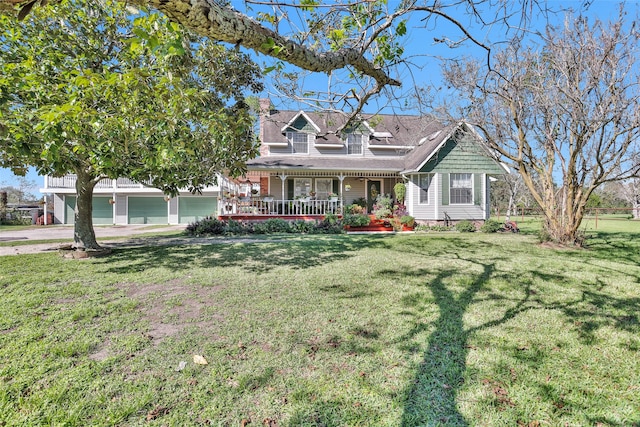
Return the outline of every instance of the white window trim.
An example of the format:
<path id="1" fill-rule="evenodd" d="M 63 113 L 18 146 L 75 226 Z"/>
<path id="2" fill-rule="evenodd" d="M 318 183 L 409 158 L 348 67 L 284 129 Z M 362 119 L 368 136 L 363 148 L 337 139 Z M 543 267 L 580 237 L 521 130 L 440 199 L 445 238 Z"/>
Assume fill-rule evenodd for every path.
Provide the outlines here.
<path id="1" fill-rule="evenodd" d="M 431 194 L 434 183 L 435 174 L 430 173 L 428 174 L 424 174 L 418 175 L 418 181 L 417 185 L 418 189 L 418 204 L 423 205 L 432 205 L 432 194 Z M 427 202 L 421 201 L 422 191 L 423 190 L 422 185 L 422 178 L 427 176 L 430 177 L 429 185 L 426 192 Z"/>
<path id="2" fill-rule="evenodd" d="M 474 180 L 473 173 L 449 173 L 449 204 L 459 206 L 470 206 L 474 205 Z M 470 188 L 471 192 L 471 201 L 468 203 L 455 203 L 453 200 L 452 190 L 456 188 Z M 452 183 L 454 175 L 470 175 L 470 187 L 453 187 Z"/>
<path id="3" fill-rule="evenodd" d="M 294 178 L 294 195 L 293 193 L 294 198 L 304 195 L 307 196 L 309 195 L 309 192 L 313 191 L 313 179 L 304 177 L 302 178 Z M 302 187 L 304 186 L 298 183 L 302 183 L 303 182 L 309 182 L 309 190 L 307 191 L 302 191 Z M 300 187 L 300 192 L 299 190 Z"/>
<path id="4" fill-rule="evenodd" d="M 363 156 L 365 151 L 365 135 L 363 134 L 351 133 L 346 135 L 345 141 L 345 145 L 347 150 L 347 155 L 352 156 Z M 350 147 L 351 145 L 348 138 L 352 136 L 356 137 L 360 137 L 360 152 L 358 153 L 349 153 Z"/>
<path id="5" fill-rule="evenodd" d="M 290 143 L 291 147 L 291 154 L 309 154 L 310 152 L 310 147 L 309 134 L 304 132 L 296 131 L 288 131 L 286 134 L 287 140 L 289 145 Z M 301 152 L 295 151 L 294 146 L 294 136 L 296 135 L 304 135 L 306 138 L 306 152 Z M 301 142 L 297 142 L 300 143 L 301 145 Z"/>

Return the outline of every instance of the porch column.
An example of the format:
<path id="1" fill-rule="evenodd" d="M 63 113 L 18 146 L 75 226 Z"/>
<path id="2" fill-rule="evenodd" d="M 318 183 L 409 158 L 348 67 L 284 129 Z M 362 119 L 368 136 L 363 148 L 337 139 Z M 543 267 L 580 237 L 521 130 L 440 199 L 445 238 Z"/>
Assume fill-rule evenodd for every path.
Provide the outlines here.
<path id="1" fill-rule="evenodd" d="M 285 181 L 287 178 L 287 174 L 286 176 L 283 172 L 282 174 L 278 175 L 281 180 L 281 184 L 282 196 L 281 200 L 282 214 L 283 216 L 285 213 Z"/>
<path id="2" fill-rule="evenodd" d="M 337 177 L 340 182 L 340 199 L 342 203 L 343 197 L 343 182 L 346 177 L 342 174 L 341 174 L 338 176 Z"/>

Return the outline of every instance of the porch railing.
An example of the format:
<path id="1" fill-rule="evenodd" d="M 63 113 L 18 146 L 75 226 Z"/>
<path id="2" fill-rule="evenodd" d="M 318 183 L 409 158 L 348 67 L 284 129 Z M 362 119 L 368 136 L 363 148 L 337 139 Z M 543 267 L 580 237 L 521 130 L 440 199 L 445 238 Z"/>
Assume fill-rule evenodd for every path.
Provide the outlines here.
<path id="1" fill-rule="evenodd" d="M 262 216 L 266 215 L 289 216 L 338 214 L 342 213 L 342 201 L 338 199 L 305 199 L 285 200 L 270 198 L 222 198 L 220 205 L 220 215 L 249 215 Z"/>

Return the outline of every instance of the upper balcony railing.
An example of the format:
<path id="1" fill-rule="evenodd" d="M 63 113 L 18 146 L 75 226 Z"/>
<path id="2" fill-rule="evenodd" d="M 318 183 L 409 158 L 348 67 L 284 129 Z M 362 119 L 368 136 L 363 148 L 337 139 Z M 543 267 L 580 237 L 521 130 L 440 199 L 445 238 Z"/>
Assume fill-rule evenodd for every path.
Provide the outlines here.
<path id="1" fill-rule="evenodd" d="M 95 188 L 106 189 L 104 188 L 119 189 L 128 189 L 149 187 L 151 184 L 148 180 L 143 183 L 136 182 L 126 178 L 119 178 L 116 180 L 106 178 L 101 180 L 97 183 Z M 75 189 L 77 178 L 75 174 L 71 174 L 60 177 L 45 176 L 45 187 L 49 189 Z"/>

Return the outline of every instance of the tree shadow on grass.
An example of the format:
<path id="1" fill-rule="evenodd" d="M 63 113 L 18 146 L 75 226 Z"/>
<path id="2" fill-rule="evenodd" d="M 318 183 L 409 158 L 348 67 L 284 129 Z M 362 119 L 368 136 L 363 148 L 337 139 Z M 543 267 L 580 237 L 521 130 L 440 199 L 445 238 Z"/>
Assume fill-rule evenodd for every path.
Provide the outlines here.
<path id="1" fill-rule="evenodd" d="M 621 298 L 608 294 L 603 283 L 584 283 L 578 298 L 558 301 L 540 294 L 532 287 L 532 283 L 542 283 L 552 280 L 560 283 L 568 282 L 570 278 L 536 271 L 508 274 L 510 283 L 518 283 L 524 293 L 519 299 L 507 299 L 495 295 L 489 297 L 504 299 L 505 308 L 501 316 L 472 327 L 464 326 L 464 317 L 471 304 L 481 302 L 476 296 L 482 291 L 487 291 L 486 286 L 491 279 L 497 277 L 505 278 L 505 274 L 497 271 L 493 263 L 482 263 L 468 258 L 466 261 L 482 268 L 480 273 L 466 273 L 469 282 L 463 290 L 453 290 L 452 281 L 461 276 L 460 270 L 442 269 L 433 277 L 434 269 L 416 269 L 408 271 L 386 270 L 380 274 L 416 279 L 434 277 L 423 285 L 428 288 L 437 307 L 438 317 L 433 323 L 424 322 L 421 317 L 425 312 L 425 299 L 416 294 L 404 301 L 408 309 L 405 313 L 413 317 L 410 322 L 415 326 L 396 340 L 410 352 L 416 350 L 405 346 L 423 332 L 431 331 L 426 350 L 412 382 L 407 388 L 401 425 L 406 427 L 421 425 L 467 426 L 473 424 L 463 416 L 458 407 L 457 397 L 464 382 L 470 338 L 479 331 L 499 326 L 529 310 L 552 310 L 561 312 L 574 327 L 585 345 L 597 345 L 595 334 L 601 327 L 610 327 L 633 334 L 640 332 L 640 298 Z M 496 390 L 496 405 L 513 405 L 506 394 L 507 390 Z M 532 350 L 521 356 L 532 358 L 531 363 L 536 366 L 540 361 L 534 358 L 545 357 L 544 352 Z M 540 396 L 553 404 L 557 403 L 553 396 L 541 392 Z M 500 385 L 496 383 L 491 385 L 495 388 Z M 506 393 L 498 396 L 498 392 Z"/>
<path id="2" fill-rule="evenodd" d="M 464 374 L 466 370 L 467 344 L 469 333 L 464 327 L 464 314 L 476 295 L 485 285 L 493 273 L 495 268 L 493 264 L 482 265 L 483 270 L 463 292 L 458 295 L 447 287 L 446 281 L 460 273 L 455 270 L 441 270 L 434 279 L 425 284 L 430 290 L 435 300 L 439 314 L 438 319 L 431 325 L 420 321 L 420 302 L 414 299 L 405 301 L 413 311 L 415 326 L 409 332 L 398 339 L 398 343 L 405 343 L 427 329 L 435 328 L 429 337 L 427 349 L 413 381 L 408 388 L 405 400 L 405 407 L 402 418 L 401 426 L 436 425 L 464 426 L 469 425 L 458 409 L 456 398 L 459 389 L 463 384 Z M 407 272 L 389 271 L 381 272 L 386 275 L 407 275 L 417 277 L 429 276 L 433 271 L 419 269 Z"/>
<path id="3" fill-rule="evenodd" d="M 170 246 L 153 246 L 115 249 L 111 255 L 94 260 L 98 264 L 103 264 L 107 273 L 127 274 L 160 267 L 175 271 L 190 270 L 195 268 L 232 267 L 241 267 L 249 272 L 260 274 L 282 267 L 294 269 L 304 269 L 321 266 L 349 256 L 364 248 L 387 248 L 387 243 L 384 236 L 373 235 L 369 236 L 313 236 L 286 238 L 279 240 L 263 240 L 247 241 L 243 239 L 212 240 L 212 244 L 201 244 Z"/>

